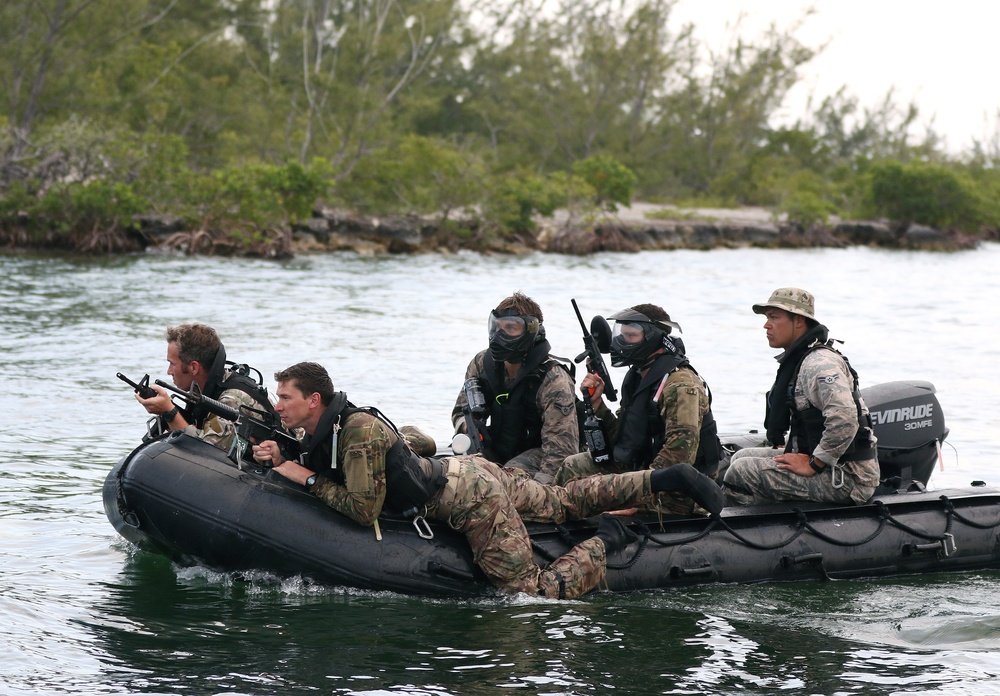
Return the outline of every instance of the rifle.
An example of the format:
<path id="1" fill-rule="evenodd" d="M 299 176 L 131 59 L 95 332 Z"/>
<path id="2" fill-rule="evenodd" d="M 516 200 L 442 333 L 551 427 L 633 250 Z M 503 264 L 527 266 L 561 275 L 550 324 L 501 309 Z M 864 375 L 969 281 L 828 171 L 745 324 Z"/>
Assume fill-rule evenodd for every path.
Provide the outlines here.
<path id="1" fill-rule="evenodd" d="M 156 392 L 149 387 L 149 375 L 145 374 L 143 378 L 137 383 L 133 381 L 120 372 L 118 372 L 116 376 L 121 380 L 129 384 L 140 397 L 146 399 L 156 396 Z"/>
<path id="2" fill-rule="evenodd" d="M 462 407 L 466 425 L 467 433 L 470 443 L 462 454 L 478 454 L 482 452 L 485 444 L 484 421 L 487 414 L 486 401 L 477 378 L 469 378 L 464 384 L 463 388 L 467 403 Z M 453 440 L 453 451 L 457 445 L 460 450 L 461 445 Z"/>
<path id="3" fill-rule="evenodd" d="M 602 352 L 610 352 L 611 330 L 606 320 L 598 315 L 592 319 L 590 331 L 585 327 L 577 302 L 572 298 L 572 305 L 582 328 L 585 351 L 574 359 L 577 364 L 586 358 L 588 372 L 595 373 L 603 380 L 605 393 L 611 401 L 617 401 L 617 394 L 602 356 Z M 611 454 L 600 421 L 596 416 L 593 406 L 589 398 L 582 399 L 583 417 L 580 425 L 581 435 L 596 464 L 602 464 L 611 460 Z"/>
<path id="4" fill-rule="evenodd" d="M 574 363 L 580 363 L 586 358 L 588 372 L 597 374 L 604 383 L 604 392 L 610 401 L 617 401 L 618 396 L 601 353 L 610 353 L 611 335 L 611 329 L 607 321 L 599 315 L 592 319 L 590 330 L 587 329 L 575 299 L 570 299 L 582 329 L 585 351 L 574 359 Z"/>
<path id="5" fill-rule="evenodd" d="M 191 391 L 182 390 L 174 385 L 157 379 L 155 383 L 181 396 L 189 405 L 200 404 L 211 413 L 235 423 L 237 427 L 235 439 L 228 455 L 237 465 L 240 460 L 260 466 L 266 466 L 254 459 L 251 445 L 273 439 L 278 445 L 284 459 L 297 459 L 300 452 L 298 440 L 286 432 L 281 426 L 280 418 L 270 412 L 244 405 L 236 409 L 204 395 L 197 383 L 193 383 Z"/>

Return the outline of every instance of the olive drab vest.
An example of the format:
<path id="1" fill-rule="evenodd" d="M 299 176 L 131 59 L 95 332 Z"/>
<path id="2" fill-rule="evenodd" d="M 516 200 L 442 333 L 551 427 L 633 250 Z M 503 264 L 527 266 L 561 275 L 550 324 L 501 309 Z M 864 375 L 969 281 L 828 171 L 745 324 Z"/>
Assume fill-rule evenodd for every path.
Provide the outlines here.
<path id="1" fill-rule="evenodd" d="M 794 369 L 787 394 L 786 401 L 791 413 L 789 439 L 784 451 L 791 452 L 794 442 L 799 452 L 811 454 L 819 443 L 824 432 L 825 420 L 821 410 L 811 405 L 806 410 L 798 410 L 795 403 L 794 392 L 799 372 L 806 356 L 816 350 L 831 350 L 842 358 L 852 377 L 852 395 L 856 408 L 859 427 L 851 444 L 837 462 L 862 461 L 877 458 L 877 450 L 872 441 L 873 425 L 870 414 L 865 414 L 862 407 L 858 376 L 846 357 L 827 342 L 815 344 L 802 354 Z"/>
<path id="2" fill-rule="evenodd" d="M 247 394 L 262 406 L 270 415 L 275 422 L 281 422 L 273 408 L 265 388 L 248 374 L 252 368 L 246 365 L 239 365 L 227 360 L 225 346 L 220 346 L 209 372 L 205 387 L 202 391 L 203 395 L 217 401 L 223 392 L 229 390 L 238 390 Z M 201 429 L 211 413 L 204 405 L 196 403 L 189 405 L 181 411 L 186 421 Z M 226 372 L 227 366 L 232 368 L 227 377 Z"/>
<path id="3" fill-rule="evenodd" d="M 559 362 L 550 358 L 548 341 L 542 341 L 533 347 L 509 389 L 504 387 L 505 376 L 503 363 L 487 358 L 485 379 L 480 379 L 480 385 L 489 410 L 490 420 L 487 426 L 488 444 L 485 454 L 491 461 L 503 464 L 526 450 L 541 447 L 542 415 L 537 408 L 537 392 L 548 371 L 552 369 L 567 369 Z"/>
<path id="4" fill-rule="evenodd" d="M 622 407 L 618 417 L 621 422 L 618 438 L 613 450 L 613 457 L 616 464 L 625 469 L 638 470 L 647 468 L 659 452 L 665 440 L 665 424 L 660 412 L 658 403 L 654 401 L 654 388 L 669 374 L 682 367 L 686 367 L 697 373 L 683 354 L 660 356 L 643 378 L 640 369 L 630 368 L 622 384 Z M 721 457 L 721 446 L 713 413 L 710 406 L 708 412 L 703 416 L 699 437 L 699 444 L 693 467 L 710 476 L 716 474 Z"/>
<path id="5" fill-rule="evenodd" d="M 352 414 L 365 413 L 378 419 L 393 431 L 398 438 L 385 455 L 386 493 L 384 507 L 389 512 L 402 513 L 421 507 L 444 487 L 446 481 L 439 459 L 428 458 L 430 474 L 426 473 L 420 464 L 421 458 L 412 451 L 393 423 L 374 407 L 356 407 L 348 400 L 344 392 L 336 392 L 320 419 L 313 434 L 303 437 L 300 464 L 339 485 L 346 485 L 340 453 L 334 450 L 334 435 L 337 429 L 345 427 Z"/>

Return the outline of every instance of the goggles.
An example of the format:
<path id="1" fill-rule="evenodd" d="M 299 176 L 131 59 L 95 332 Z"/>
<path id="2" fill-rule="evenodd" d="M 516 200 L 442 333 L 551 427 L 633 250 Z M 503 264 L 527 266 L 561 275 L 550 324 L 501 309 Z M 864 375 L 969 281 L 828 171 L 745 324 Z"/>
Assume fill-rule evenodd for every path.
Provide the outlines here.
<path id="1" fill-rule="evenodd" d="M 509 338 L 518 338 L 526 334 L 537 334 L 540 323 L 538 319 L 532 316 L 515 315 L 507 315 L 504 311 L 500 317 L 491 311 L 488 324 L 488 335 L 491 340 L 499 333 Z"/>
<path id="2" fill-rule="evenodd" d="M 654 332 L 658 331 L 652 324 L 644 322 L 616 322 L 613 327 L 612 334 L 612 342 L 617 338 L 620 343 L 629 344 L 638 344 L 653 336 Z"/>

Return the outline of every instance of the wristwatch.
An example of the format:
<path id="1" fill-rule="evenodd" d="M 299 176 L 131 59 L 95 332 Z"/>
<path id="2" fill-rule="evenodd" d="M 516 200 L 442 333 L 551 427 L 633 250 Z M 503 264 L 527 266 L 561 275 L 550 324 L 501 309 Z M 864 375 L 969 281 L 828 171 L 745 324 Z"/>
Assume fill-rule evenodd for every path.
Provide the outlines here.
<path id="1" fill-rule="evenodd" d="M 808 463 L 815 473 L 822 473 L 826 466 L 819 466 L 816 462 L 814 456 L 810 455 Z"/>
<path id="2" fill-rule="evenodd" d="M 167 424 L 171 423 L 178 414 L 180 409 L 175 405 L 171 410 L 162 414 L 165 423 Z"/>
<path id="3" fill-rule="evenodd" d="M 316 483 L 317 479 L 317 475 L 314 473 L 309 476 L 306 480 L 305 485 L 308 491 Z"/>

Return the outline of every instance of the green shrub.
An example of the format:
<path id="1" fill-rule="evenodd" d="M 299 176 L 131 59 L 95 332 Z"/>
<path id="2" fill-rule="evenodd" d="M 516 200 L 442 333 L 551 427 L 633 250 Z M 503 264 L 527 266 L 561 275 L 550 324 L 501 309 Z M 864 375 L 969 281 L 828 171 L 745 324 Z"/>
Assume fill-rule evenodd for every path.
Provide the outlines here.
<path id="1" fill-rule="evenodd" d="M 264 231 L 310 216 L 317 199 L 328 187 L 328 171 L 324 163 L 318 162 L 307 168 L 297 163 L 274 165 L 263 163 L 250 163 L 239 166 L 231 165 L 216 171 L 209 178 L 200 180 L 203 185 L 198 191 L 192 193 L 193 203 L 201 205 L 205 217 L 243 241 L 260 241 Z"/>
<path id="2" fill-rule="evenodd" d="M 807 229 L 814 225 L 825 223 L 831 214 L 835 213 L 835 207 L 827 196 L 828 183 L 818 173 L 803 170 L 783 182 L 781 198 L 776 210 L 785 214 L 787 221 Z"/>
<path id="3" fill-rule="evenodd" d="M 42 221 L 60 233 L 79 233 L 97 229 L 125 228 L 133 225 L 133 218 L 147 209 L 147 203 L 141 197 L 136 195 L 131 185 L 120 182 L 96 180 L 86 183 L 71 183 L 50 187 L 40 199 L 32 212 L 41 216 Z"/>
<path id="4" fill-rule="evenodd" d="M 976 228 L 983 221 L 984 203 L 975 184 L 961 173 L 942 166 L 920 162 L 905 164 L 895 161 L 879 161 L 870 166 L 867 174 L 869 182 L 866 199 L 869 210 L 876 215 L 885 217 L 904 225 L 918 223 L 943 228 L 952 226 L 965 229 Z"/>
<path id="5" fill-rule="evenodd" d="M 479 157 L 443 140 L 415 135 L 407 135 L 391 147 L 380 148 L 361 160 L 349 177 L 338 183 L 335 190 L 336 198 L 355 210 L 363 212 L 384 214 L 393 213 L 440 214 L 446 220 L 451 210 L 470 208 L 478 203 L 484 183 L 484 167 Z"/>
<path id="6" fill-rule="evenodd" d="M 976 192 L 982 204 L 983 223 L 995 229 L 1000 229 L 1000 170 L 993 168 L 983 168 L 973 167 L 970 172 L 970 177 L 974 183 Z"/>
<path id="7" fill-rule="evenodd" d="M 29 184 L 25 181 L 15 181 L 4 191 L 0 192 L 0 227 L 17 225 L 20 221 L 22 216 L 35 208 L 37 204 L 37 198 L 29 189 Z"/>
<path id="8" fill-rule="evenodd" d="M 600 155 L 573 162 L 572 172 L 593 187 L 593 202 L 600 208 L 609 212 L 617 212 L 618 205 L 629 206 L 637 185 L 638 180 L 634 172 L 611 156 Z"/>
<path id="9" fill-rule="evenodd" d="M 483 216 L 488 222 L 504 231 L 519 233 L 533 233 L 535 229 L 534 216 L 551 217 L 557 209 L 566 205 L 568 201 L 568 194 L 565 177 L 554 180 L 548 177 L 523 171 L 496 176 L 490 183 L 483 205 Z"/>

